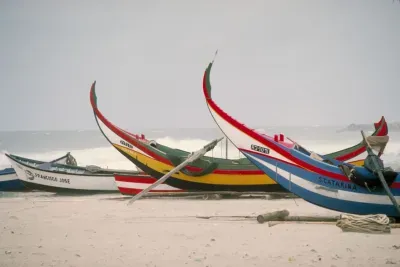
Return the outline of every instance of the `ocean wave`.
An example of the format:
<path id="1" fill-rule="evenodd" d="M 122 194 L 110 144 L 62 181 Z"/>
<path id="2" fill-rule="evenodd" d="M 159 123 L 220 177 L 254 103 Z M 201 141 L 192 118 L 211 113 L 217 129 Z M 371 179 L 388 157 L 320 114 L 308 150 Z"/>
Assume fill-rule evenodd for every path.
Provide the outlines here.
<path id="1" fill-rule="evenodd" d="M 70 151 L 75 158 L 80 166 L 93 165 L 97 165 L 106 168 L 111 168 L 131 170 L 136 170 L 136 166 L 110 145 L 100 147 L 80 149 L 70 150 L 50 150 L 46 152 L 28 152 L 16 153 L 17 155 L 29 158 L 46 161 L 50 161 L 63 155 Z M 357 142 L 351 140 L 336 142 L 317 141 L 307 140 L 295 140 L 310 150 L 322 154 L 333 152 L 351 146 Z M 211 141 L 203 139 L 178 139 L 167 136 L 153 139 L 159 143 L 167 146 L 191 152 L 199 149 Z M 400 170 L 400 141 L 389 142 L 382 158 L 386 165 Z M 226 144 L 224 139 L 211 151 L 209 151 L 206 155 L 214 157 L 225 158 Z M 239 152 L 234 145 L 228 142 L 228 158 L 235 159 L 244 157 Z M 3 152 L 14 153 L 11 151 L 3 151 L 0 156 L 0 168 L 10 167 L 10 163 Z"/>

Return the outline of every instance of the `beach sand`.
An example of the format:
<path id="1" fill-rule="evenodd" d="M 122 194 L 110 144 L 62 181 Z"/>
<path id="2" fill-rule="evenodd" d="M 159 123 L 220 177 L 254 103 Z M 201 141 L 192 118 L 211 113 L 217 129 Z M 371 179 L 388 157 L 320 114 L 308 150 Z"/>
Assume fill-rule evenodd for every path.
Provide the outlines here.
<path id="1" fill-rule="evenodd" d="M 292 215 L 337 215 L 338 213 L 317 207 L 300 199 L 271 200 L 259 199 L 216 200 L 158 199 L 142 199 L 127 207 L 127 199 L 121 199 L 121 195 L 73 196 L 36 195 L 31 193 L 10 197 L 0 198 L 0 266 L 119 266 L 275 266 L 400 266 L 400 229 L 392 229 L 392 234 L 379 234 L 345 233 L 334 225 L 322 225 L 282 224 L 271 227 L 266 224 L 260 224 L 254 219 L 215 218 L 201 219 L 195 216 L 255 216 L 261 213 L 282 209 L 288 209 Z"/>

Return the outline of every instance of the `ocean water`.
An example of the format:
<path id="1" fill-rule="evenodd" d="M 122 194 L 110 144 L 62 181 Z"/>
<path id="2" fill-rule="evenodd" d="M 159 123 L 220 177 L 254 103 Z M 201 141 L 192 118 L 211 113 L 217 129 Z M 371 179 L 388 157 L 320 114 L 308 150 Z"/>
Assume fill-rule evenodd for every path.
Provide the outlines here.
<path id="1" fill-rule="evenodd" d="M 51 160 L 70 152 L 81 166 L 96 165 L 103 167 L 131 170 L 136 170 L 135 166 L 110 145 L 99 130 L 86 130 L 84 131 L 30 131 L 0 132 L 0 168 L 10 167 L 10 163 L 3 153 L 9 153 L 40 160 Z M 357 131 L 338 132 L 339 127 L 327 127 L 311 126 L 309 127 L 272 127 L 258 128 L 257 130 L 271 135 L 282 133 L 301 144 L 310 150 L 323 154 L 333 152 L 355 144 L 361 141 L 361 134 Z M 145 134 L 146 138 L 155 140 L 159 143 L 188 151 L 194 151 L 200 148 L 215 138 L 223 136 L 221 132 L 215 128 L 209 129 L 162 129 L 137 131 L 126 129 L 136 134 Z M 389 131 L 390 140 L 383 156 L 385 165 L 400 170 L 400 132 L 393 132 Z M 225 157 L 226 144 L 223 140 L 214 150 L 207 153 L 207 155 L 218 157 Z M 232 144 L 228 142 L 228 158 L 239 158 L 243 157 Z M 366 131 L 367 135 L 373 131 Z"/>

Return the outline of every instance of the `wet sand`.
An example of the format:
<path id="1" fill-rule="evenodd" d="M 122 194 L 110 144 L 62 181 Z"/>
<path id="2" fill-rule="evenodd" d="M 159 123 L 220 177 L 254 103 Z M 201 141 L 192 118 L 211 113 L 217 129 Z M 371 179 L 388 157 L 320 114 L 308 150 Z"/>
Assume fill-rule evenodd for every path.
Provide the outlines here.
<path id="1" fill-rule="evenodd" d="M 266 224 L 258 224 L 255 219 L 214 218 L 200 219 L 195 216 L 255 216 L 261 213 L 281 209 L 288 209 L 292 215 L 337 215 L 338 213 L 314 206 L 299 199 L 275 200 L 252 199 L 224 200 L 142 199 L 127 207 L 127 199 L 122 200 L 120 195 L 82 196 L 66 197 L 30 193 L 17 196 L 0 198 L 0 266 L 119 266 L 253 266 L 400 266 L 400 229 L 393 229 L 391 234 L 381 235 L 354 233 L 345 233 L 334 225 L 283 224 L 270 227 Z"/>

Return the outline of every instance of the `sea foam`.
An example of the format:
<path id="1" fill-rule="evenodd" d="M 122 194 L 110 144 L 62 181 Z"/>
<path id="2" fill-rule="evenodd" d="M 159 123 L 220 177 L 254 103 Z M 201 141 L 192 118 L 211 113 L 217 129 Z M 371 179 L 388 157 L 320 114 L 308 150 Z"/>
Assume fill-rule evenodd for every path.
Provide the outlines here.
<path id="1" fill-rule="evenodd" d="M 64 155 L 69 151 L 75 157 L 79 166 L 96 165 L 106 168 L 136 170 L 136 166 L 110 145 L 100 147 L 70 150 L 66 151 L 60 150 L 53 150 L 37 153 L 33 152 L 25 153 L 15 153 L 17 155 L 38 160 L 49 161 Z M 321 140 L 316 141 L 310 140 L 295 140 L 305 147 L 310 150 L 321 154 L 325 154 L 349 147 L 357 143 L 357 140 L 336 140 L 335 141 Z M 191 152 L 199 149 L 211 141 L 202 139 L 178 139 L 168 136 L 160 138 L 153 139 L 161 144 L 174 148 L 180 149 Z M 387 166 L 391 166 L 397 169 L 400 167 L 400 140 L 389 141 L 389 143 L 382 158 Z M 225 158 L 226 144 L 224 139 L 212 150 L 205 155 L 221 158 Z M 243 156 L 232 143 L 228 142 L 228 158 L 233 159 L 243 158 Z M 14 153 L 11 151 L 4 151 L 0 156 L 0 168 L 8 167 L 11 165 L 9 161 L 3 153 Z"/>

